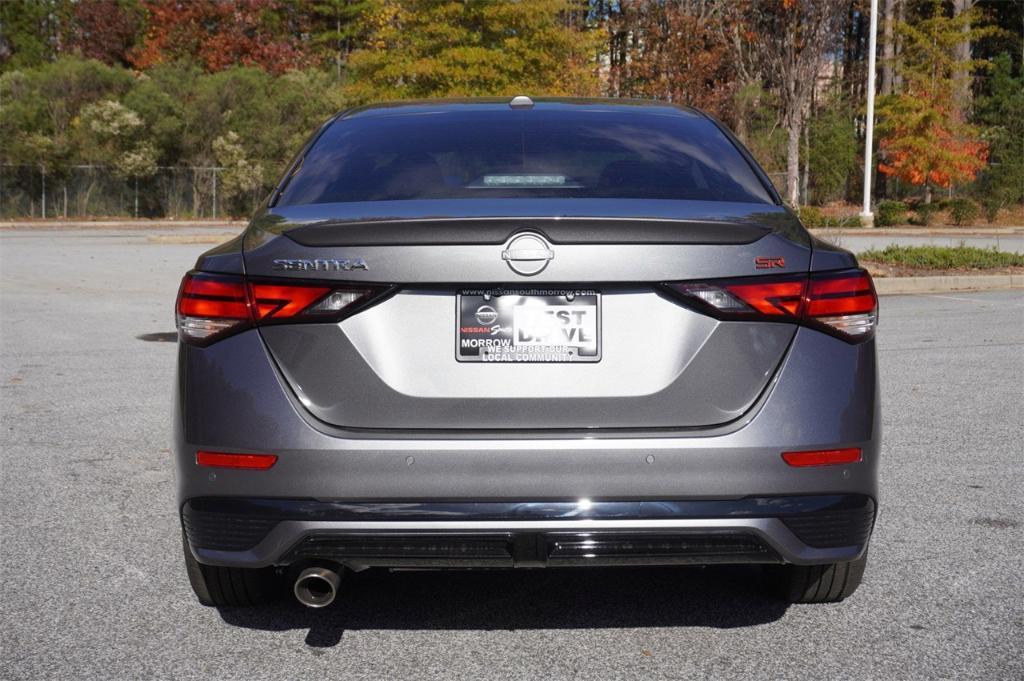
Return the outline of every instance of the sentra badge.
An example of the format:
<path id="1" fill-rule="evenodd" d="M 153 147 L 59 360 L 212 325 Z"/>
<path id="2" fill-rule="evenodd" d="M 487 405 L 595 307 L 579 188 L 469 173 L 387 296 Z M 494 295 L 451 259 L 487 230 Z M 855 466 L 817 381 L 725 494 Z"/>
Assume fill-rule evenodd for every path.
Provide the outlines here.
<path id="1" fill-rule="evenodd" d="M 353 258 L 327 259 L 273 259 L 273 269 L 279 271 L 344 271 L 361 270 L 368 271 L 368 266 L 364 259 L 360 257 Z"/>

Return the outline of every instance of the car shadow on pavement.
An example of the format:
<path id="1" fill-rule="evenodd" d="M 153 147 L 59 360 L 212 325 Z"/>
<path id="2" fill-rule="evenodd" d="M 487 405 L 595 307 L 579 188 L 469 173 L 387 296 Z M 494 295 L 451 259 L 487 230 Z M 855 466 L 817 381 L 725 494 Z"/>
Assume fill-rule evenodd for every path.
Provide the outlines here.
<path id="1" fill-rule="evenodd" d="M 308 629 L 306 644 L 312 647 L 332 647 L 340 642 L 346 630 L 492 630 L 657 627 L 702 627 L 733 628 L 762 624 L 779 619 L 786 612 L 787 604 L 767 597 L 759 590 L 760 570 L 757 566 L 721 566 L 702 568 L 601 568 L 569 569 L 387 572 L 381 569 L 346 574 L 337 600 L 325 609 L 308 609 L 298 604 L 289 592 L 274 604 L 258 608 L 219 608 L 224 622 L 239 627 L 270 631 Z"/>

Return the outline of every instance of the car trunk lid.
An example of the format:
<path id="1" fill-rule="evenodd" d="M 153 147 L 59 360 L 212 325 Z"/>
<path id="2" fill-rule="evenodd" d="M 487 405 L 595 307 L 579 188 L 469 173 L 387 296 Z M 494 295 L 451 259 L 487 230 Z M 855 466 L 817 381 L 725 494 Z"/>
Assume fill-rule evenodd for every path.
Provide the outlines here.
<path id="1" fill-rule="evenodd" d="M 576 216 L 377 217 L 358 220 L 275 214 L 258 219 L 247 240 L 247 276 L 393 284 L 393 294 L 341 322 L 269 326 L 259 330 L 282 375 L 305 409 L 320 421 L 343 428 L 393 430 L 673 428 L 707 428 L 741 418 L 768 385 L 796 331 L 791 323 L 720 321 L 682 305 L 662 291 L 662 282 L 757 275 L 765 267 L 776 273 L 806 273 L 811 255 L 802 230 L 785 210 L 757 205 L 758 216 L 717 206 L 716 220 L 707 215 L 643 218 Z M 573 361 L 548 361 L 535 355 L 475 362 L 463 345 L 467 337 L 489 337 L 494 325 L 511 327 L 514 314 L 496 322 L 483 307 L 499 308 L 511 298 L 510 309 L 529 303 L 551 317 L 584 320 L 560 333 L 598 336 L 592 353 L 579 344 Z M 513 331 L 500 329 L 497 337 L 508 337 Z"/>

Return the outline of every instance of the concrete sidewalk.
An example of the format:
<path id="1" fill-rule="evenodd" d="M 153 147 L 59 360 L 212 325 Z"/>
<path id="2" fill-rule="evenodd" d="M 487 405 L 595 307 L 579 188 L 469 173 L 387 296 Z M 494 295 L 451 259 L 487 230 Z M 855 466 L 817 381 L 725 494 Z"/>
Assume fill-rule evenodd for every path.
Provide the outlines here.
<path id="1" fill-rule="evenodd" d="M 994 275 L 945 275 L 931 276 L 885 277 L 874 278 L 875 291 L 880 295 L 914 294 L 1013 289 L 1024 289 L 1024 274 L 996 274 Z"/>
<path id="2" fill-rule="evenodd" d="M 124 219 L 82 220 L 77 219 L 37 220 L 23 220 L 0 221 L 0 231 L 41 230 L 71 231 L 94 230 L 139 230 L 218 229 L 223 230 L 227 229 L 239 231 L 247 225 L 248 219 L 235 220 L 231 219 L 162 219 L 146 220 Z"/>

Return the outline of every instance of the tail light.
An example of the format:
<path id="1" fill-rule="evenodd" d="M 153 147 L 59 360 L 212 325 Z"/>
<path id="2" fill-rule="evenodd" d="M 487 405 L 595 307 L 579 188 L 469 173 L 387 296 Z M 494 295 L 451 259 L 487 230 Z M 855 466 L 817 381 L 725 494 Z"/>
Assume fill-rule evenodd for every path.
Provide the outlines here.
<path id="1" fill-rule="evenodd" d="M 665 285 L 685 303 L 716 318 L 731 320 L 762 320 L 800 323 L 832 334 L 851 342 L 857 342 L 871 338 L 877 324 L 877 298 L 870 275 L 865 270 L 855 269 L 844 271 L 780 277 L 754 277 L 742 279 L 671 283 Z"/>
<path id="2" fill-rule="evenodd" d="M 294 282 L 251 279 L 241 276 L 191 272 L 185 275 L 179 291 L 176 308 L 179 336 L 183 341 L 196 345 L 206 345 L 223 337 L 254 326 L 293 322 L 337 321 L 381 299 L 392 288 L 380 285 Z"/>

